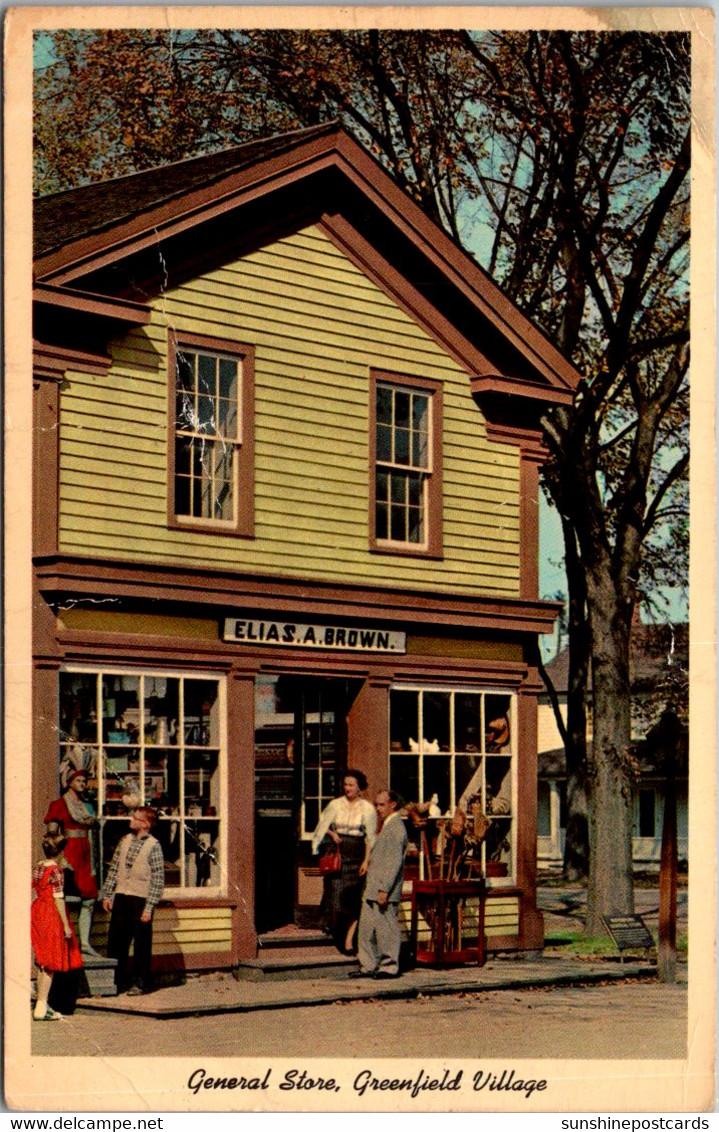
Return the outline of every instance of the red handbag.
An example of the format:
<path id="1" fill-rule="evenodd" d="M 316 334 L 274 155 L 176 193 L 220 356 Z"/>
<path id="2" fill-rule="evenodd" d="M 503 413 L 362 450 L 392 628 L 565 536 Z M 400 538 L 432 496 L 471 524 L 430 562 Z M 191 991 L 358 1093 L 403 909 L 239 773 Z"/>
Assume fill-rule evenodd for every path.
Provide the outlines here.
<path id="1" fill-rule="evenodd" d="M 333 845 L 326 848 L 319 857 L 319 870 L 322 875 L 331 875 L 341 872 L 341 857 L 339 845 Z"/>

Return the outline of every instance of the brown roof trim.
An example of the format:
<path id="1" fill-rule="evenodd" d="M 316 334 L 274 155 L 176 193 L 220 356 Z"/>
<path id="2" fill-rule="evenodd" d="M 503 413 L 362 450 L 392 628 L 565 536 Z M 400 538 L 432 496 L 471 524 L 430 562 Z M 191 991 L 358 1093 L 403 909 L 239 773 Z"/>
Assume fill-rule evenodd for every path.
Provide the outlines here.
<path id="1" fill-rule="evenodd" d="M 34 340 L 33 345 L 33 369 L 36 376 L 60 380 L 69 369 L 98 376 L 104 375 L 111 367 L 111 359 L 107 355 L 50 345 Z"/>
<path id="2" fill-rule="evenodd" d="M 533 323 L 524 317 L 483 270 L 431 220 L 391 178 L 339 125 L 307 139 L 300 133 L 293 144 L 250 165 L 236 169 L 178 197 L 150 205 L 137 214 L 104 230 L 71 242 L 36 261 L 38 277 L 68 282 L 168 235 L 255 198 L 259 194 L 296 181 L 321 169 L 336 167 L 391 219 L 392 224 L 492 323 L 547 381 L 550 388 L 572 391 L 581 376 Z"/>
<path id="3" fill-rule="evenodd" d="M 193 569 L 160 562 L 153 564 L 83 557 L 79 555 L 49 555 L 35 559 L 39 590 L 47 596 L 110 595 L 121 598 L 181 601 L 220 606 L 229 614 L 240 603 L 256 609 L 277 612 L 291 610 L 308 614 L 391 621 L 411 620 L 415 623 L 526 633 L 549 632 L 561 608 L 561 603 L 494 597 L 475 597 L 462 593 L 402 589 L 389 587 L 318 582 L 312 579 L 241 573 L 222 569 Z"/>
<path id="4" fill-rule="evenodd" d="M 330 216 L 325 214 L 317 226 L 342 251 L 387 294 L 418 322 L 428 334 L 470 374 L 478 374 L 490 371 L 493 367 L 490 361 L 442 315 L 433 306 L 426 298 L 341 216 Z"/>
<path id="5" fill-rule="evenodd" d="M 60 283 L 65 283 L 115 261 L 130 253 L 159 242 L 161 235 L 170 235 L 250 201 L 265 193 L 270 186 L 275 189 L 337 164 L 334 145 L 328 146 L 328 136 L 323 135 L 303 145 L 266 158 L 253 165 L 235 170 L 198 188 L 155 204 L 105 230 L 91 233 L 35 260 L 38 278 L 51 278 Z"/>
<path id="6" fill-rule="evenodd" d="M 346 132 L 342 131 L 338 138 L 338 149 L 355 174 L 355 179 L 385 212 L 391 207 L 393 221 L 416 243 L 421 241 L 433 262 L 452 277 L 452 282 L 489 316 L 495 324 L 499 321 L 506 337 L 525 354 L 527 345 L 532 350 L 532 365 L 547 377 L 552 385 L 559 384 L 572 390 L 582 376 L 534 324 L 530 322 L 504 294 L 489 276 L 425 214 L 422 210 Z"/>
<path id="7" fill-rule="evenodd" d="M 137 325 L 147 325 L 150 321 L 152 312 L 148 306 L 128 300 L 105 296 L 101 296 L 43 283 L 35 283 L 33 290 L 33 300 L 36 304 L 70 309 L 89 314 Z"/>
<path id="8" fill-rule="evenodd" d="M 480 397 L 488 394 L 497 395 L 520 396 L 525 399 L 557 404 L 572 404 L 573 393 L 570 389 L 564 390 L 556 388 L 549 389 L 545 386 L 525 379 L 511 378 L 504 375 L 494 373 L 473 377 L 470 383 L 472 393 Z"/>

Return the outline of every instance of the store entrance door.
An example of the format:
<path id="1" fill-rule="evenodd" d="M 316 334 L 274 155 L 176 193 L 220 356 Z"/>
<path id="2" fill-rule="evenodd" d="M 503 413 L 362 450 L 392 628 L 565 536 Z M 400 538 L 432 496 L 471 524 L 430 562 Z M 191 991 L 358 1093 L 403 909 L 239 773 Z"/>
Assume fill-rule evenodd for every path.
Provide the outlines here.
<path id="1" fill-rule="evenodd" d="M 338 678 L 259 674 L 256 684 L 255 726 L 255 918 L 258 935 L 290 925 L 311 926 L 318 920 L 321 885 L 314 873 L 310 839 L 325 805 L 339 793 L 342 772 L 346 765 L 347 741 L 346 721 L 349 708 L 362 683 Z"/>

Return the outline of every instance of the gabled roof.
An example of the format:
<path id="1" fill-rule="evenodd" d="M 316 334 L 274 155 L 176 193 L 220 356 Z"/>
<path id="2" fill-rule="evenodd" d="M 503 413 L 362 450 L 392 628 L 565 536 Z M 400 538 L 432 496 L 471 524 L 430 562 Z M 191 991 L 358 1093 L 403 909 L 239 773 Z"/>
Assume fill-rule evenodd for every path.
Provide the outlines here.
<path id="1" fill-rule="evenodd" d="M 398 187 L 386 171 L 338 124 L 333 122 L 45 197 L 35 200 L 36 281 L 57 288 L 144 303 L 165 285 L 172 286 L 300 227 L 314 223 L 449 350 L 471 377 L 473 394 L 494 405 L 500 402 L 525 424 L 544 402 L 569 403 L 581 375 L 534 324 L 524 317 L 490 277 Z"/>
<path id="2" fill-rule="evenodd" d="M 209 154 L 183 160 L 107 181 L 98 182 L 36 198 L 34 210 L 34 255 L 40 257 L 91 234 L 110 230 L 116 224 L 179 197 L 200 186 L 208 186 L 230 173 L 236 173 L 263 159 L 286 151 L 300 138 L 304 140 L 325 134 L 336 128 L 334 123 L 246 143 Z"/>

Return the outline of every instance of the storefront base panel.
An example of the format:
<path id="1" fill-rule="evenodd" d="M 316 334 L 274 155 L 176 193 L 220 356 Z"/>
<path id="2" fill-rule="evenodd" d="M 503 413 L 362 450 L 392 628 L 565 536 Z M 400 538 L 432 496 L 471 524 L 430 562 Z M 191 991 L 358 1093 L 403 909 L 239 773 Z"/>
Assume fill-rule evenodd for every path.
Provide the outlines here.
<path id="1" fill-rule="evenodd" d="M 153 923 L 153 969 L 159 970 L 231 968 L 234 962 L 233 951 L 233 906 L 186 907 L 170 905 L 157 908 Z M 92 945 L 101 954 L 106 954 L 109 915 L 98 908 L 93 920 Z"/>

